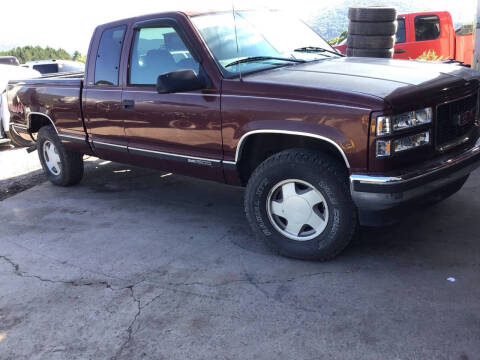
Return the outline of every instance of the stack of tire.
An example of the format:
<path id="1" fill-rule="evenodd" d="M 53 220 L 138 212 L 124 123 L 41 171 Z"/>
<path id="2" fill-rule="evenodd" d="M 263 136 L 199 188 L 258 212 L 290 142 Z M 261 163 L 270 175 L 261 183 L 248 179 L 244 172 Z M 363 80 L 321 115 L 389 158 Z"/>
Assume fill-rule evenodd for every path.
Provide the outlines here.
<path id="1" fill-rule="evenodd" d="M 392 58 L 394 54 L 394 48 L 398 24 L 397 23 L 397 10 L 392 7 L 349 7 L 349 26 L 347 44 L 347 56 L 358 57 Z"/>

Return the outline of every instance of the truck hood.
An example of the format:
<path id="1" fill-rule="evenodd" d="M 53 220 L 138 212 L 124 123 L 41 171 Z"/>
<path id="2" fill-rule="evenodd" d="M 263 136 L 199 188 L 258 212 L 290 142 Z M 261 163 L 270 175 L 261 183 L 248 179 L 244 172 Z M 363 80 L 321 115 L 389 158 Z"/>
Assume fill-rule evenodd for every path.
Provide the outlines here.
<path id="1" fill-rule="evenodd" d="M 461 66 L 416 61 L 369 58 L 344 58 L 330 59 L 297 65 L 284 67 L 259 73 L 245 77 L 245 81 L 258 82 L 291 86 L 313 90 L 326 90 L 337 95 L 357 94 L 385 100 L 395 107 L 401 106 L 401 103 L 417 101 L 419 97 L 427 96 L 431 99 L 442 96 L 445 92 L 451 93 L 468 85 L 478 86 L 480 73 Z"/>

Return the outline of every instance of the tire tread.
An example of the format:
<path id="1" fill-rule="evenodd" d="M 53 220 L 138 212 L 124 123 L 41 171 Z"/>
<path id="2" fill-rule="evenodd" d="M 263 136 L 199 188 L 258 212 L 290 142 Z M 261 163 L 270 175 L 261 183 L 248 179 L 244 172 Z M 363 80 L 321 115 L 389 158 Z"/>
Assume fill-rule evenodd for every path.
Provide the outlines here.
<path id="1" fill-rule="evenodd" d="M 343 166 L 341 166 L 335 158 L 323 153 L 305 149 L 292 149 L 283 151 L 272 156 L 259 165 L 255 170 L 248 181 L 246 193 L 244 199 L 244 208 L 248 222 L 255 230 L 256 221 L 249 210 L 251 194 L 249 193 L 252 189 L 249 185 L 257 180 L 257 178 L 280 163 L 288 162 L 299 163 L 305 163 L 313 166 L 321 173 L 327 172 L 337 179 L 344 179 L 344 181 L 339 181 L 345 194 L 348 194 L 348 201 L 351 206 L 351 219 L 352 223 L 357 224 L 357 214 L 350 197 L 350 190 L 348 180 L 348 174 Z M 260 231 L 255 231 L 258 238 L 263 238 L 269 247 L 277 253 L 287 257 L 292 257 L 307 260 L 327 261 L 336 257 L 339 253 L 343 251 L 350 242 L 356 232 L 357 226 L 352 226 L 344 237 L 341 242 L 337 242 L 327 253 L 306 255 L 307 256 L 291 256 L 290 254 L 282 252 L 276 245 L 267 238 L 266 239 Z"/>
<path id="2" fill-rule="evenodd" d="M 391 22 L 396 21 L 397 17 L 397 10 L 392 7 L 370 6 L 359 6 L 357 7 L 350 7 L 349 9 L 348 16 L 349 20 L 353 21 L 362 22 Z"/>

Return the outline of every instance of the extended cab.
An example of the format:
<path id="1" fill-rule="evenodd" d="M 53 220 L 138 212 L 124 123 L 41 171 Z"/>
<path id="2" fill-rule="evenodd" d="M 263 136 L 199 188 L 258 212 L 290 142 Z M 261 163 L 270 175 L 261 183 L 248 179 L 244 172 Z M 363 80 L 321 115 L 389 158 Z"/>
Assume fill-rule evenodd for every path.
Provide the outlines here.
<path id="1" fill-rule="evenodd" d="M 459 190 L 480 161 L 479 120 L 479 73 L 464 67 L 422 63 L 411 61 L 342 57 L 305 24 L 282 13 L 271 11 L 238 11 L 234 19 L 231 12 L 189 14 L 174 12 L 137 17 L 99 26 L 92 36 L 84 77 L 76 75 L 9 82 L 8 101 L 13 127 L 26 139 L 34 139 L 45 173 L 54 184 L 66 186 L 78 183 L 83 176 L 83 155 L 165 170 L 246 187 L 245 206 L 247 217 L 254 231 L 281 254 L 302 259 L 329 259 L 341 252 L 352 238 L 358 222 L 372 225 L 391 221 L 394 215 L 405 213 L 411 204 L 446 197 Z"/>

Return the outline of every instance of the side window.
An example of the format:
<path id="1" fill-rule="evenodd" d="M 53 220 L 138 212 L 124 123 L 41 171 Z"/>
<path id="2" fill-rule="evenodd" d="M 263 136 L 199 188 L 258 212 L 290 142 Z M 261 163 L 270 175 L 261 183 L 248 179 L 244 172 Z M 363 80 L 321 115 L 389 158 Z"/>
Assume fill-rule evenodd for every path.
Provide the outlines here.
<path id="1" fill-rule="evenodd" d="M 396 43 L 405 43 L 406 39 L 406 35 L 405 20 L 404 18 L 399 18 L 398 21 L 398 29 L 396 35 Z"/>
<path id="2" fill-rule="evenodd" d="M 95 70 L 95 85 L 103 85 L 118 86 L 119 80 L 119 71 L 120 59 L 126 26 L 125 25 L 105 30 L 102 35 L 100 41 L 97 54 Z"/>
<path id="3" fill-rule="evenodd" d="M 193 57 L 183 41 L 173 27 L 159 27 L 155 28 L 142 28 L 136 31 L 134 39 L 130 62 L 129 85 L 155 85 L 159 75 L 178 70 L 193 69 L 198 75 L 199 69 L 199 64 Z"/>
<path id="4" fill-rule="evenodd" d="M 438 16 L 434 15 L 423 15 L 421 16 L 417 16 L 414 21 L 415 25 L 415 35 L 416 41 L 420 41 L 433 40 L 437 39 L 440 35 L 440 20 Z"/>

